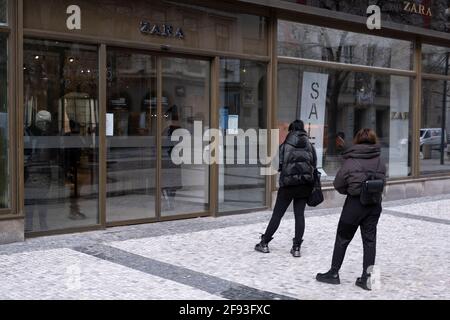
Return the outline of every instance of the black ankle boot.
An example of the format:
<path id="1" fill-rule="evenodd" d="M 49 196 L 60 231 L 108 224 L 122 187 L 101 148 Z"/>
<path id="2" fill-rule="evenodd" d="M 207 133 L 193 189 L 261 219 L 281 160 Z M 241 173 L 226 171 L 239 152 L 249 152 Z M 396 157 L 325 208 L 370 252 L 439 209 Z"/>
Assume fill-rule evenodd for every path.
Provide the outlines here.
<path id="1" fill-rule="evenodd" d="M 265 254 L 270 253 L 270 251 L 268 245 L 268 243 L 273 239 L 267 240 L 266 238 L 263 234 L 261 237 L 261 242 L 255 246 L 255 250 L 258 252 L 265 253 Z"/>
<path id="2" fill-rule="evenodd" d="M 320 282 L 329 284 L 338 285 L 340 284 L 340 279 L 338 271 L 332 269 L 326 273 L 322 274 L 317 274 L 316 279 L 316 280 Z"/>
<path id="3" fill-rule="evenodd" d="M 291 254 L 294 258 L 298 258 L 301 257 L 301 246 L 303 242 L 303 239 L 299 244 L 294 238 L 294 243 L 292 248 L 291 250 Z"/>
<path id="4" fill-rule="evenodd" d="M 372 290 L 370 284 L 370 274 L 364 274 L 359 278 L 357 278 L 355 285 L 367 291 L 371 291 Z"/>

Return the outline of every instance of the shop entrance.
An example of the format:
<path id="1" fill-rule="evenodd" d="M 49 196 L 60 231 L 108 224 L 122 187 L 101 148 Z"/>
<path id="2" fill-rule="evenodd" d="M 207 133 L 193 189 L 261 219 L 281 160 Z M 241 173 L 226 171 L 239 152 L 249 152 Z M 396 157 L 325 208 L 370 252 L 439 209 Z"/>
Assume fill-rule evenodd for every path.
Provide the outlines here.
<path id="1" fill-rule="evenodd" d="M 210 61 L 189 58 L 158 55 L 128 50 L 110 48 L 107 55 L 108 72 L 107 95 L 107 139 L 107 191 L 106 222 L 112 225 L 150 219 L 158 221 L 180 217 L 209 215 L 209 165 L 173 164 L 172 155 L 176 142 L 172 141 L 172 136 L 180 129 L 193 134 L 194 122 L 202 122 L 204 128 L 209 127 L 210 111 Z M 195 150 L 192 142 L 192 154 L 203 150 Z"/>
<path id="2" fill-rule="evenodd" d="M 183 130 L 183 138 L 189 139 L 189 134 L 193 132 L 195 123 L 201 122 L 204 130 L 210 127 L 210 106 L 211 60 L 109 47 L 103 60 L 98 46 L 32 39 L 25 39 L 24 46 L 24 197 L 27 234 L 34 235 L 104 228 L 104 227 L 210 215 L 210 166 L 205 164 L 174 164 L 172 157 L 176 143 L 172 138 L 179 128 Z M 204 149 L 192 143 L 191 155 Z M 105 119 L 103 127 L 101 119 Z"/>

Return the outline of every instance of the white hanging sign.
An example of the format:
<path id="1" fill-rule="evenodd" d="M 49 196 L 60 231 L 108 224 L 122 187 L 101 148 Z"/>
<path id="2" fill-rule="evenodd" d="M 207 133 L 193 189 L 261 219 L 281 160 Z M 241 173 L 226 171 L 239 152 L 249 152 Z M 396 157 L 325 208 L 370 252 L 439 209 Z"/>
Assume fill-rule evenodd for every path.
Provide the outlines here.
<path id="1" fill-rule="evenodd" d="M 305 128 L 309 136 L 311 141 L 315 147 L 317 152 L 318 168 L 323 169 L 324 138 L 326 102 L 327 90 L 329 75 L 327 74 L 304 72 L 303 77 L 303 82 L 301 108 L 301 115 L 300 119 L 305 123 Z"/>

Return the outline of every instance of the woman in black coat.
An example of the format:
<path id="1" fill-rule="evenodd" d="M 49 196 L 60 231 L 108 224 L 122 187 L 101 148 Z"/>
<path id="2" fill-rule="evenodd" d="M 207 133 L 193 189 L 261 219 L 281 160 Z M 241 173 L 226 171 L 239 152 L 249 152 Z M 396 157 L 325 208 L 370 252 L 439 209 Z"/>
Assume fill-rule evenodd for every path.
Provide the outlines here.
<path id="1" fill-rule="evenodd" d="M 375 264 L 377 228 L 378 222 L 382 211 L 381 196 L 381 191 L 377 197 L 377 201 L 371 204 L 363 204 L 361 200 L 362 186 L 364 181 L 368 181 L 369 175 L 380 182 L 381 189 L 384 185 L 386 177 L 386 164 L 380 159 L 381 151 L 377 136 L 373 130 L 369 129 L 363 129 L 355 136 L 354 146 L 343 153 L 344 163 L 342 167 L 337 174 L 334 183 L 335 188 L 338 192 L 347 196 L 345 204 L 341 215 L 336 238 L 331 270 L 326 273 L 317 275 L 317 281 L 330 284 L 340 284 L 339 271 L 343 263 L 346 251 L 356 232 L 360 227 L 363 243 L 364 255 L 363 270 L 362 277 L 357 279 L 356 285 L 366 290 L 371 290 L 369 281 L 371 270 Z"/>
<path id="2" fill-rule="evenodd" d="M 307 201 L 312 192 L 314 183 L 314 174 L 317 164 L 317 159 L 316 152 L 313 146 L 310 142 L 302 121 L 298 120 L 289 125 L 289 133 L 285 141 L 280 148 L 280 164 L 279 168 L 280 176 L 280 186 L 274 211 L 270 222 L 264 235 L 262 235 L 260 243 L 256 245 L 255 250 L 259 252 L 266 253 L 270 252 L 268 245 L 271 240 L 273 240 L 273 236 L 279 227 L 282 219 L 293 200 L 294 204 L 295 224 L 295 236 L 291 253 L 295 257 L 299 257 L 305 229 L 305 218 L 304 213 Z"/>

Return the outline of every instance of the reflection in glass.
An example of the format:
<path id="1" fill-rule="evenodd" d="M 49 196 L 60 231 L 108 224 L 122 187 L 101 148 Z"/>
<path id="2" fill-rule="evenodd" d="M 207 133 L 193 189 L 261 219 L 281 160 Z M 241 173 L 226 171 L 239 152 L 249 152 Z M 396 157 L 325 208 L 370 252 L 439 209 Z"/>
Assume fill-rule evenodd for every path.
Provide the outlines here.
<path id="1" fill-rule="evenodd" d="M 449 81 L 439 80 L 422 80 L 423 89 L 422 112 L 422 124 L 420 132 L 420 168 L 422 174 L 427 174 L 443 172 L 450 172 L 450 149 L 449 145 L 450 139 L 448 125 L 450 118 L 450 88 Z"/>
<path id="2" fill-rule="evenodd" d="M 155 69 L 156 59 L 151 56 L 117 49 L 108 51 L 108 77 L 107 132 L 107 221 L 111 222 L 155 218 L 156 149 L 156 73 Z"/>
<path id="3" fill-rule="evenodd" d="M 422 72 L 427 73 L 437 74 L 444 75 L 449 75 L 450 48 L 428 45 L 424 44 L 422 47 Z"/>
<path id="4" fill-rule="evenodd" d="M 184 130 L 183 141 L 187 140 L 191 141 L 192 150 L 187 150 L 191 155 L 191 159 L 202 155 L 207 143 L 197 143 L 192 139 L 197 133 L 197 139 L 201 138 L 205 130 L 209 128 L 210 116 L 210 62 L 206 61 L 177 58 L 163 58 L 162 63 L 163 94 L 162 101 L 162 140 L 161 159 L 162 163 L 161 174 L 161 216 L 169 216 L 196 213 L 206 213 L 209 209 L 209 165 L 203 162 L 199 163 L 192 161 L 193 164 L 175 164 L 172 159 L 177 141 L 172 141 L 173 135 L 177 133 L 177 129 Z M 194 131 L 196 121 L 200 126 L 200 130 Z"/>
<path id="5" fill-rule="evenodd" d="M 0 24 L 6 24 L 8 19 L 7 20 L 8 10 L 8 0 L 0 0 Z"/>
<path id="6" fill-rule="evenodd" d="M 24 45 L 24 154 L 26 232 L 54 230 L 93 225 L 98 225 L 98 55 L 96 46 L 49 41 L 26 39 Z"/>
<path id="7" fill-rule="evenodd" d="M 279 56 L 284 56 L 309 59 L 361 65 L 378 67 L 402 69 L 408 70 L 412 69 L 413 57 L 412 42 L 401 40 L 356 33 L 334 29 L 315 26 L 280 20 L 278 30 L 278 52 Z"/>
<path id="8" fill-rule="evenodd" d="M 223 59 L 221 63 L 220 84 L 220 128 L 223 132 L 225 141 L 227 136 L 236 138 L 236 129 L 246 130 L 251 129 L 267 129 L 266 67 L 264 63 L 243 60 Z M 265 197 L 266 185 L 265 176 L 261 175 L 258 159 L 250 159 L 251 153 L 250 148 L 258 150 L 258 146 L 250 145 L 248 138 L 245 146 L 240 145 L 237 138 L 235 141 L 235 151 L 243 147 L 246 151 L 245 160 L 245 165 L 238 163 L 237 152 L 234 152 L 233 164 L 226 163 L 220 166 L 219 177 L 219 212 L 226 212 L 246 209 L 263 208 L 266 204 Z M 226 155 L 228 146 L 224 144 L 223 155 Z"/>
<path id="9" fill-rule="evenodd" d="M 284 142 L 289 124 L 295 119 L 300 118 L 302 108 L 308 107 L 303 105 L 303 90 L 309 90 L 302 86 L 306 74 L 310 77 L 315 74 L 328 75 L 328 81 L 326 85 L 326 99 L 315 105 L 315 111 L 325 113 L 325 120 L 323 126 L 324 140 L 315 142 L 323 147 L 323 163 L 318 163 L 325 171 L 324 180 L 333 180 L 342 162 L 341 154 L 351 145 L 354 135 L 359 129 L 367 127 L 375 130 L 380 138 L 382 150 L 382 158 L 388 163 L 389 177 L 408 177 L 411 173 L 411 138 L 410 134 L 412 123 L 410 116 L 412 102 L 411 93 L 411 79 L 406 77 L 354 72 L 346 70 L 335 70 L 284 64 L 279 64 L 279 80 L 285 84 L 279 87 L 278 96 L 278 126 L 280 130 L 280 143 Z"/>
<path id="10" fill-rule="evenodd" d="M 7 46 L 7 35 L 0 35 L 0 209 L 9 208 L 10 204 L 9 181 L 9 163 L 8 159 L 9 151 L 8 141 L 9 135 L 9 128 L 8 124 L 9 120 L 8 113 L 8 103 L 7 99 L 8 95 L 8 84 L 7 65 L 8 61 Z"/>

